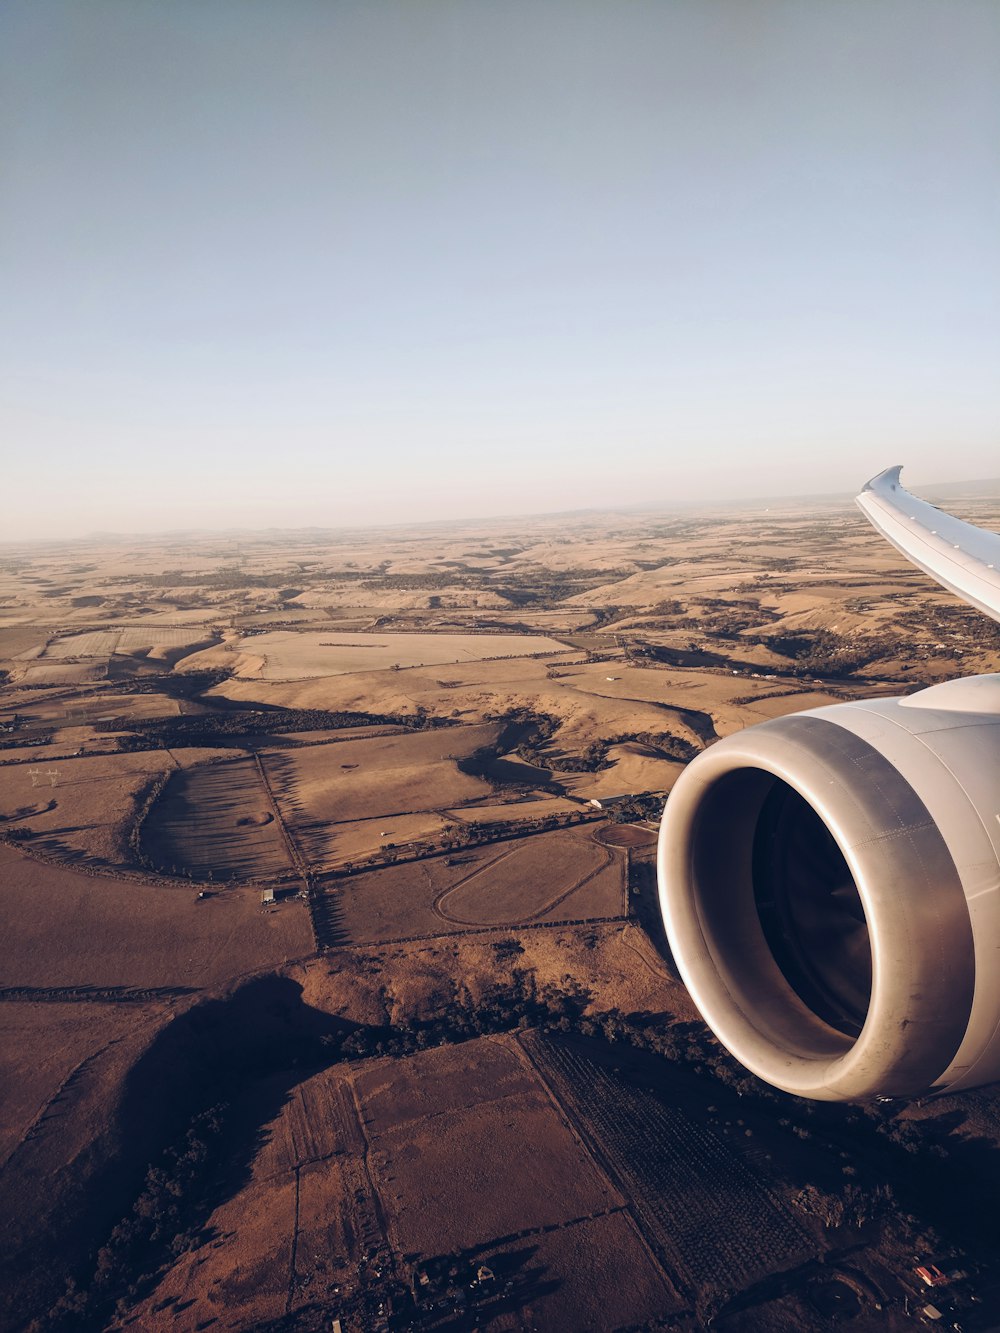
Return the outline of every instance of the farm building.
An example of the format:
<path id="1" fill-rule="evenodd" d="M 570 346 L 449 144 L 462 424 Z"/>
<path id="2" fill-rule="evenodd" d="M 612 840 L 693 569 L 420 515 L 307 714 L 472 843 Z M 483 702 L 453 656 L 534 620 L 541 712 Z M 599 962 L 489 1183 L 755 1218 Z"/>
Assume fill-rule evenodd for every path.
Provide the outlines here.
<path id="1" fill-rule="evenodd" d="M 628 794 L 599 797 L 592 798 L 588 804 L 598 810 L 606 810 L 618 805 L 630 799 L 632 799 Z"/>

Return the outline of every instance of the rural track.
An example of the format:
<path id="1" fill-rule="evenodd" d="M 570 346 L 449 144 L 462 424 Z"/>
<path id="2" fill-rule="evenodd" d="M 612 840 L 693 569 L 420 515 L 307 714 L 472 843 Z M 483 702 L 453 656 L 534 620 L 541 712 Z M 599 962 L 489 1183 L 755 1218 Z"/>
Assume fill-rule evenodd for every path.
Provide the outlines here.
<path id="1" fill-rule="evenodd" d="M 291 1312 L 294 1299 L 296 1282 L 296 1264 L 299 1234 L 300 1210 L 300 1189 L 301 1165 L 296 1165 L 294 1172 L 294 1208 L 292 1234 L 290 1249 L 289 1270 L 284 1313 L 287 1317 Z"/>
<path id="2" fill-rule="evenodd" d="M 645 955 L 641 949 L 631 942 L 630 933 L 639 929 L 627 921 L 621 935 L 623 945 L 636 955 L 645 967 L 658 979 L 674 983 L 675 979 L 664 967 L 658 967 Z"/>
<path id="3" fill-rule="evenodd" d="M 312 874 L 289 830 L 273 791 L 266 770 L 259 752 L 255 751 L 252 756 L 261 784 L 269 803 L 291 863 L 300 876 L 307 892 L 312 888 Z"/>
<path id="4" fill-rule="evenodd" d="M 478 865 L 466 875 L 444 889 L 433 900 L 431 906 L 433 911 L 444 920 L 459 924 L 481 924 L 465 922 L 459 918 L 450 917 L 440 906 L 446 898 L 481 875 L 492 869 L 512 856 L 517 849 L 510 847 L 502 851 L 497 855 L 484 863 Z"/>

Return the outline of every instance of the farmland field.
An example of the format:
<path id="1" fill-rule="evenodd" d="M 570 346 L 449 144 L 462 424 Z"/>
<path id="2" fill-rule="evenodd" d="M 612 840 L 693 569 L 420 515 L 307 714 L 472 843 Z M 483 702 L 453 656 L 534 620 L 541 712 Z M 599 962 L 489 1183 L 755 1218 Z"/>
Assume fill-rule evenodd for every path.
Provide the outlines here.
<path id="1" fill-rule="evenodd" d="M 342 842 L 354 822 L 385 820 L 439 809 L 492 795 L 492 788 L 483 780 L 461 772 L 456 761 L 496 737 L 497 727 L 487 726 L 444 728 L 400 735 L 381 736 L 266 754 L 263 764 L 283 815 L 310 861 L 319 866 L 359 856 L 362 850 L 376 850 L 381 844 L 380 832 L 390 827 L 384 822 L 379 830 L 367 823 L 363 848 L 353 842 L 346 851 Z M 390 840 L 399 843 L 406 840 L 393 825 Z"/>
<path id="2" fill-rule="evenodd" d="M 476 1065 L 484 1055 L 491 1073 L 498 1063 L 492 1047 L 502 1039 L 485 1040 L 474 1054 L 463 1047 L 428 1051 L 410 1058 L 405 1099 L 397 1115 L 392 1095 L 393 1067 L 376 1068 L 356 1081 L 357 1094 L 366 1118 L 365 1130 L 371 1145 L 371 1167 L 397 1252 L 445 1253 L 482 1244 L 494 1238 L 556 1223 L 568 1217 L 588 1216 L 619 1206 L 624 1202 L 584 1153 L 537 1082 L 517 1068 L 518 1058 L 509 1046 L 505 1052 L 512 1067 L 498 1083 L 481 1076 Z M 414 1078 L 424 1083 L 428 1095 L 418 1106 L 410 1089 Z M 383 1114 L 370 1116 L 369 1099 L 378 1096 Z"/>
<path id="3" fill-rule="evenodd" d="M 480 634 L 358 633 L 333 628 L 323 632 L 270 632 L 244 640 L 240 647 L 246 659 L 237 674 L 277 681 L 411 667 L 564 652 L 566 646 L 545 636 Z"/>
<path id="4" fill-rule="evenodd" d="M 103 680 L 107 673 L 107 661 L 101 659 L 76 662 L 51 662 L 47 660 L 29 665 L 19 674 L 25 683 L 38 686 L 45 685 L 55 686 L 82 685 Z"/>
<path id="5" fill-rule="evenodd" d="M 636 849 L 651 848 L 656 843 L 657 837 L 655 832 L 647 828 L 629 824 L 616 824 L 603 829 L 596 835 L 599 841 L 608 846 Z"/>
<path id="6" fill-rule="evenodd" d="M 622 859 L 573 829 L 538 835 L 511 844 L 508 851 L 505 847 L 486 867 L 474 870 L 435 900 L 434 909 L 447 920 L 466 925 L 504 924 L 541 918 L 556 919 L 561 916 L 610 915 L 622 910 Z M 578 895 L 589 889 L 586 908 L 578 912 Z M 608 910 L 598 913 L 592 909 L 600 905 Z"/>
<path id="7" fill-rule="evenodd" d="M 565 829 L 479 847 L 339 878 L 323 890 L 331 921 L 349 942 L 370 943 L 457 932 L 465 929 L 533 922 L 614 917 L 623 914 L 624 855 L 595 844 L 586 829 Z"/>
<path id="8" fill-rule="evenodd" d="M 696 1119 L 680 1106 L 626 1084 L 602 1063 L 590 1057 L 587 1044 L 534 1035 L 525 1040 L 526 1048 L 587 1139 L 599 1144 L 617 1180 L 628 1195 L 649 1242 L 686 1277 L 691 1293 L 703 1297 L 711 1290 L 738 1291 L 776 1270 L 783 1271 L 808 1256 L 814 1246 L 809 1236 L 763 1181 L 700 1116 Z"/>
<path id="9" fill-rule="evenodd" d="M 602 1330 L 611 1317 L 616 1328 L 664 1327 L 662 1320 L 683 1310 L 686 1304 L 650 1255 L 630 1214 L 625 1209 L 579 1220 L 532 1235 L 529 1243 L 522 1239 L 482 1250 L 481 1259 L 501 1273 L 511 1260 L 530 1252 L 530 1263 L 539 1276 L 536 1289 L 531 1292 L 530 1309 L 535 1327 L 556 1333 L 577 1333 L 581 1330 Z M 499 1320 L 487 1327 L 503 1328 L 506 1324 Z"/>
<path id="10" fill-rule="evenodd" d="M 65 1096 L 65 1089 L 78 1071 L 111 1044 L 117 1043 L 136 1021 L 138 1006 L 81 1001 L 60 1003 L 48 1000 L 36 1003 L 26 1001 L 4 1004 L 2 1012 L 3 1043 L 0 1047 L 0 1170 L 6 1163 L 15 1147 L 55 1097 Z M 32 1051 L 31 1061 L 24 1060 L 24 1051 Z"/>
<path id="11" fill-rule="evenodd" d="M 127 855 L 127 837 L 141 793 L 169 767 L 169 758 L 161 752 L 126 754 L 0 766 L 0 829 L 14 824 L 31 830 L 31 847 L 37 851 L 71 863 L 107 867 L 120 864 Z"/>
<path id="12" fill-rule="evenodd" d="M 252 758 L 199 766 L 172 775 L 143 825 L 142 850 L 160 870 L 188 872 L 195 878 L 209 876 L 218 880 L 276 875 L 293 868 Z"/>
<path id="13" fill-rule="evenodd" d="M 212 636 L 197 628 L 144 627 L 86 631 L 59 638 L 48 645 L 43 655 L 44 659 L 76 658 L 107 658 L 117 653 L 130 654 L 144 653 L 155 659 L 172 661 L 211 641 Z"/>
<path id="14" fill-rule="evenodd" d="M 285 903 L 277 912 L 261 914 L 257 892 L 237 889 L 196 902 L 193 887 L 144 884 L 83 873 L 33 859 L 0 846 L 0 933 L 6 941 L 0 966 L 0 986 L 41 988 L 134 987 L 198 987 L 310 952 L 313 946 L 306 911 L 300 903 Z"/>

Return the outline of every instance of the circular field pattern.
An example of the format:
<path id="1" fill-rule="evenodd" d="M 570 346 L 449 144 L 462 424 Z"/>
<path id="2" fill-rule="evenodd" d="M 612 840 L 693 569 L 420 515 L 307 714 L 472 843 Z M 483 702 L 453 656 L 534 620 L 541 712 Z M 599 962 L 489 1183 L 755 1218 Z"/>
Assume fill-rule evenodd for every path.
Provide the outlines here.
<path id="1" fill-rule="evenodd" d="M 632 824 L 616 824 L 602 829 L 595 835 L 598 841 L 607 846 L 626 848 L 636 848 L 652 846 L 656 841 L 657 833 Z"/>

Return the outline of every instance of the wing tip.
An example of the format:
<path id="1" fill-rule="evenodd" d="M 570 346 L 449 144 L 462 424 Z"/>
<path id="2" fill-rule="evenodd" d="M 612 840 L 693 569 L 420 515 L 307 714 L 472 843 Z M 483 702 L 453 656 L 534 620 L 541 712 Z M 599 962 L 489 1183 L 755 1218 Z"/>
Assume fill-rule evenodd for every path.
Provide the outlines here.
<path id="1" fill-rule="evenodd" d="M 900 486 L 900 476 L 903 465 L 894 465 L 884 470 L 869 480 L 863 488 L 862 493 L 869 491 L 883 489 L 887 487 L 894 490 Z"/>

